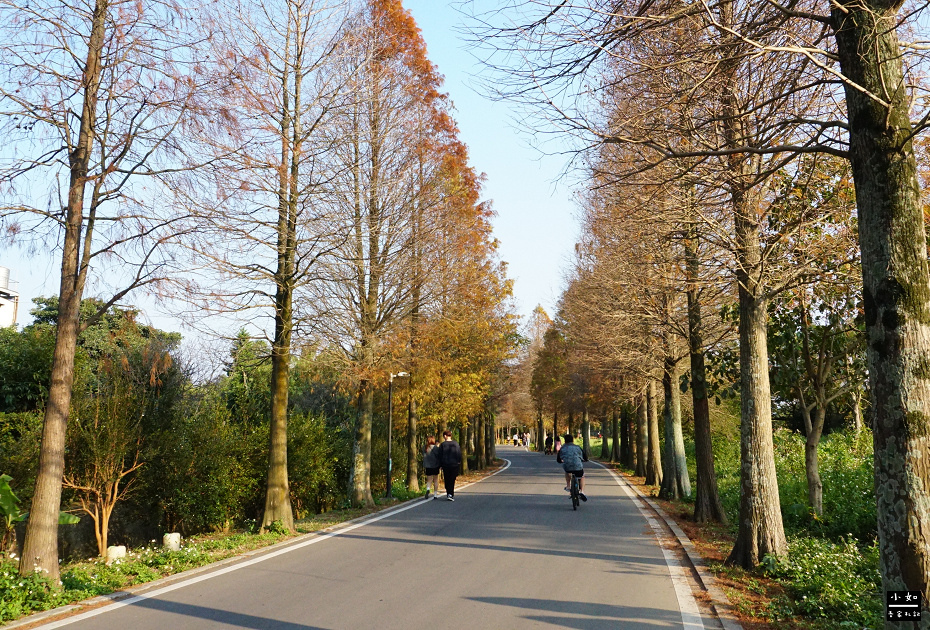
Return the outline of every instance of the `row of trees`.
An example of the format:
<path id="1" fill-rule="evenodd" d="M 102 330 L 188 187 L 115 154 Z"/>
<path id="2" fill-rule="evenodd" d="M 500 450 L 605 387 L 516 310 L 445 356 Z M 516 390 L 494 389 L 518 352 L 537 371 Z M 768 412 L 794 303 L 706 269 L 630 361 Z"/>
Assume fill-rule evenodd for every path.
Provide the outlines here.
<path id="1" fill-rule="evenodd" d="M 27 247 L 61 242 L 62 279 L 38 470 L 20 570 L 59 573 L 56 533 L 74 381 L 74 358 L 80 335 L 130 292 L 143 287 L 187 301 L 191 323 L 214 332 L 247 323 L 250 337 L 267 339 L 270 358 L 270 420 L 263 528 L 277 522 L 293 530 L 287 432 L 292 366 L 300 353 L 317 352 L 338 369 L 341 387 L 358 399 L 348 494 L 355 505 L 372 505 L 371 478 L 374 395 L 392 370 L 411 372 L 411 394 L 402 434 L 408 437 L 408 485 L 416 489 L 416 437 L 423 420 L 441 426 L 485 417 L 497 374 L 516 341 L 506 299 L 510 290 L 490 232 L 491 207 L 479 201 L 481 179 L 471 167 L 417 26 L 398 1 L 233 0 L 192 7 L 187 3 L 96 0 L 89 2 L 0 2 L 3 82 L 0 86 L 0 117 L 10 140 L 10 157 L 0 168 L 0 221 L 6 237 Z M 82 313 L 80 306 L 87 286 L 104 296 L 95 312 Z"/>
<path id="2" fill-rule="evenodd" d="M 603 245 L 623 252 L 626 266 L 638 261 L 639 278 L 622 280 L 640 299 L 605 310 L 598 326 L 613 320 L 632 335 L 621 344 L 600 345 L 604 354 L 653 356 L 674 386 L 678 362 L 691 355 L 691 384 L 704 386 L 698 350 L 717 333 L 711 310 L 706 289 L 737 297 L 725 320 L 736 324 L 741 415 L 741 500 L 737 540 L 729 561 L 752 568 L 766 555 L 786 553 L 772 456 L 771 397 L 768 322 L 796 321 L 780 337 L 794 337 L 795 356 L 780 357 L 779 367 L 794 368 L 806 381 L 796 388 L 808 428 L 808 474 L 814 504 L 817 500 L 816 447 L 824 408 L 847 384 L 834 370 L 855 369 L 856 359 L 838 362 L 832 353 L 848 340 L 843 333 L 860 301 L 846 283 L 861 269 L 861 304 L 874 441 L 876 496 L 883 582 L 886 590 L 913 589 L 930 595 L 927 528 L 927 433 L 930 392 L 926 372 L 930 302 L 926 243 L 914 136 L 925 127 L 922 73 L 924 47 L 899 40 L 899 31 L 918 41 L 922 4 L 860 0 L 840 1 L 679 3 L 626 1 L 566 3 L 529 0 L 514 11 L 490 14 L 475 31 L 495 69 L 496 94 L 522 100 L 544 125 L 555 124 L 583 140 L 593 199 L 584 201 L 587 213 L 624 216 L 618 243 L 589 217 L 580 260 L 579 280 L 596 284 Z M 861 260 L 848 265 L 854 251 L 846 239 L 857 236 Z M 848 217 L 853 195 L 845 180 L 850 178 L 855 191 L 856 223 Z M 681 472 L 668 463 L 679 491 L 683 488 Z M 602 300 L 624 299 L 604 290 Z"/>

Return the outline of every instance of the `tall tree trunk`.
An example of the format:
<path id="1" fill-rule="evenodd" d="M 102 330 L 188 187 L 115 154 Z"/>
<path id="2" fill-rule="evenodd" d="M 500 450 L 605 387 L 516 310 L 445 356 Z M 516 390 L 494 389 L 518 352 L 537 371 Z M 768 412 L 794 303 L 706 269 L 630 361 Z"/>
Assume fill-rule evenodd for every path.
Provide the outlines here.
<path id="1" fill-rule="evenodd" d="M 758 277 L 761 272 L 760 225 L 751 218 L 744 195 L 734 193 L 738 255 L 740 372 L 741 386 L 741 460 L 739 525 L 736 542 L 726 562 L 750 569 L 756 567 L 766 554 L 783 555 L 788 551 L 783 527 L 774 458 L 766 333 L 767 329 L 767 301 L 762 297 Z"/>
<path id="2" fill-rule="evenodd" d="M 639 459 L 637 454 L 639 445 L 639 428 L 640 411 L 638 402 L 632 410 L 628 428 L 630 468 L 635 474 L 639 467 L 638 463 Z"/>
<path id="3" fill-rule="evenodd" d="M 574 438 L 575 434 L 574 417 L 573 411 L 571 409 L 568 411 L 567 422 L 567 433 Z"/>
<path id="4" fill-rule="evenodd" d="M 408 404 L 407 441 L 407 491 L 414 493 L 420 492 L 419 481 L 419 461 L 417 444 L 418 432 L 418 418 L 417 407 L 413 387 L 413 375 L 409 376 L 410 384 L 410 388 Z"/>
<path id="5" fill-rule="evenodd" d="M 288 405 L 290 326 L 284 322 L 285 317 L 279 317 L 276 313 L 276 338 L 272 348 L 272 372 L 271 376 L 272 402 L 269 444 L 269 462 L 267 475 L 266 498 L 261 530 L 269 528 L 274 522 L 280 522 L 288 531 L 294 532 L 293 514 L 290 498 L 287 465 L 287 409 Z M 287 311 L 289 313 L 290 292 L 286 291 L 288 297 L 282 298 L 288 302 Z"/>
<path id="6" fill-rule="evenodd" d="M 612 411 L 611 422 L 612 426 L 613 442 L 610 462 L 625 464 L 625 454 L 630 449 L 628 427 L 629 423 L 626 414 L 625 408 L 621 410 L 619 415 L 615 407 Z"/>
<path id="7" fill-rule="evenodd" d="M 409 492 L 418 493 L 419 489 L 417 434 L 418 414 L 414 385 L 414 376 L 418 351 L 418 341 L 423 275 L 423 248 L 422 223 L 424 210 L 422 197 L 418 194 L 414 208 L 414 214 L 412 223 L 413 265 L 414 278 L 411 290 L 410 337 L 410 365 L 407 440 L 407 488 Z M 422 151 L 418 151 L 418 191 L 422 192 L 424 185 L 424 157 Z M 418 133 L 423 134 L 422 125 L 418 125 Z"/>
<path id="8" fill-rule="evenodd" d="M 588 409 L 584 407 L 582 414 L 582 438 L 584 451 L 589 454 L 589 457 L 594 456 L 591 454 L 590 431 L 590 419 Z"/>
<path id="9" fill-rule="evenodd" d="M 374 502 L 370 485 L 371 457 L 371 442 L 373 407 L 373 391 L 370 381 L 366 380 L 361 381 L 359 388 L 359 396 L 355 439 L 353 447 L 353 459 L 349 481 L 349 496 L 354 507 L 374 507 Z"/>
<path id="10" fill-rule="evenodd" d="M 856 85 L 844 84 L 849 123 L 849 152 L 855 184 L 861 252 L 869 382 L 871 390 L 875 477 L 881 569 L 884 590 L 915 590 L 923 592 L 922 616 L 930 617 L 930 444 L 927 437 L 930 429 L 930 297 L 923 212 L 909 116 L 909 101 L 895 26 L 901 2 L 843 1 L 831 11 L 841 70 Z M 886 623 L 886 627 L 910 625 Z"/>
<path id="11" fill-rule="evenodd" d="M 660 491 L 660 498 L 671 499 L 690 496 L 691 488 L 687 465 L 683 436 L 681 415 L 678 361 L 670 357 L 666 357 L 664 364 L 663 384 L 664 398 L 665 447 L 665 474 Z"/>
<path id="12" fill-rule="evenodd" d="M 466 424 L 459 429 L 459 435 L 462 454 L 461 474 L 464 475 L 469 472 L 468 458 L 470 454 L 470 424 Z"/>
<path id="13" fill-rule="evenodd" d="M 809 504 L 818 516 L 822 515 L 823 511 L 822 502 L 822 494 L 823 488 L 821 479 L 819 473 L 818 452 L 819 440 L 820 436 L 818 431 L 815 436 L 813 431 L 805 440 L 805 466 L 808 489 L 808 496 Z"/>
<path id="14" fill-rule="evenodd" d="M 476 470 L 483 470 L 486 466 L 484 459 L 484 447 L 485 441 L 483 412 L 482 412 L 475 415 L 474 419 L 475 425 L 475 452 Z"/>
<path id="15" fill-rule="evenodd" d="M 767 306 L 762 282 L 763 262 L 760 244 L 762 227 L 757 202 L 748 194 L 754 174 L 745 154 L 733 153 L 728 156 L 729 190 L 734 217 L 734 237 L 739 307 L 741 430 L 740 509 L 737 539 L 726 563 L 753 569 L 766 554 L 777 556 L 787 553 L 775 470 L 767 347 Z M 723 87 L 721 95 L 722 131 L 729 147 L 738 147 L 746 141 L 743 126 L 752 124 L 743 110 L 736 92 L 739 81 L 740 64 L 744 63 L 743 42 L 732 33 L 724 33 L 722 69 Z M 723 26 L 733 26 L 733 1 L 720 3 L 720 19 Z"/>
<path id="16" fill-rule="evenodd" d="M 622 423 L 625 419 L 621 420 L 618 416 L 617 408 L 613 408 L 611 415 L 611 432 L 613 437 L 610 458 L 611 462 L 617 463 L 622 461 L 622 453 L 629 447 L 628 436 L 622 427 Z"/>
<path id="17" fill-rule="evenodd" d="M 647 461 L 648 439 L 648 414 L 646 397 L 645 393 L 639 395 L 637 410 L 637 419 L 635 449 L 635 475 L 641 477 L 646 477 Z"/>
<path id="18" fill-rule="evenodd" d="M 554 437 L 560 437 L 559 430 L 559 426 L 558 413 L 557 409 L 553 409 L 553 423 Z"/>
<path id="19" fill-rule="evenodd" d="M 601 425 L 602 440 L 601 459 L 609 462 L 611 458 L 611 442 L 610 437 L 612 434 L 612 423 L 609 417 L 606 414 L 602 416 Z"/>
<path id="20" fill-rule="evenodd" d="M 58 322 L 51 368 L 49 392 L 45 410 L 36 481 L 19 568 L 20 573 L 42 572 L 57 588 L 59 577 L 57 533 L 61 499 L 66 434 L 74 377 L 74 364 L 77 340 L 80 329 L 80 308 L 86 276 L 93 221 L 89 221 L 82 251 L 85 193 L 91 156 L 95 139 L 96 114 L 102 71 L 101 63 L 109 1 L 96 0 L 93 12 L 85 66 L 82 75 L 83 102 L 77 141 L 69 155 L 69 186 L 65 216 L 60 285 Z"/>
<path id="21" fill-rule="evenodd" d="M 539 452 L 545 452 L 545 429 L 543 416 L 541 408 L 537 412 L 537 429 L 536 450 Z"/>
<path id="22" fill-rule="evenodd" d="M 647 385 L 648 436 L 646 463 L 646 476 L 645 484 L 650 485 L 659 485 L 662 480 L 661 446 L 659 434 L 658 411 L 658 405 L 654 378 L 650 378 Z"/>
<path id="23" fill-rule="evenodd" d="M 700 295 L 698 287 L 699 273 L 697 221 L 689 224 L 687 237 L 684 241 L 686 264 L 690 366 L 691 370 L 690 387 L 692 396 L 694 423 L 696 471 L 696 490 L 694 518 L 697 523 L 712 521 L 726 524 L 728 520 L 719 497 L 715 469 L 707 389 Z"/>
<path id="24" fill-rule="evenodd" d="M 290 353 L 293 324 L 293 296 L 297 240 L 298 184 L 301 157 L 302 135 L 299 115 L 302 74 L 293 72 L 294 88 L 290 84 L 289 64 L 284 64 L 281 77 L 281 167 L 279 171 L 278 206 L 278 219 L 276 227 L 277 266 L 274 276 L 276 291 L 274 309 L 275 331 L 272 347 L 271 399 L 271 417 L 269 435 L 269 459 L 266 486 L 265 508 L 262 523 L 262 531 L 279 521 L 289 531 L 294 532 L 292 505 L 290 501 L 287 465 L 287 425 Z M 289 21 L 285 55 L 290 60 L 291 25 Z"/>
<path id="25" fill-rule="evenodd" d="M 485 424 L 485 454 L 488 465 L 492 465 L 495 451 L 494 448 L 494 428 L 490 412 L 485 411 L 485 416 L 484 420 Z"/>

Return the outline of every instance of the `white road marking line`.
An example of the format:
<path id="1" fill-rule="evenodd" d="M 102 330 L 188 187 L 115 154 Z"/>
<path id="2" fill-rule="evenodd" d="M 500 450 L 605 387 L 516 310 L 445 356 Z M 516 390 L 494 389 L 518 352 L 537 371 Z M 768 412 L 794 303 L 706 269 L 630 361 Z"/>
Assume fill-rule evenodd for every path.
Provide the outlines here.
<path id="1" fill-rule="evenodd" d="M 35 630 L 52 630 L 94 617 L 144 600 L 154 598 L 172 591 L 241 569 L 338 536 L 405 511 L 431 502 L 421 499 L 413 499 L 407 504 L 381 513 L 371 518 L 333 532 L 329 532 L 243 562 L 156 589 L 150 592 L 135 596 L 54 622 L 38 626 Z M 459 489 L 464 489 L 507 470 L 511 464 L 510 460 L 500 458 L 507 463 L 504 467 L 479 480 L 462 485 Z"/>
<path id="2" fill-rule="evenodd" d="M 682 619 L 683 628 L 687 630 L 704 630 L 704 624 L 697 604 L 692 592 L 685 570 L 671 551 L 659 544 L 667 565 L 677 598 Z M 659 539 L 664 533 L 660 525 L 655 518 L 643 505 L 641 500 L 622 478 L 611 469 L 597 462 L 592 462 L 605 469 L 621 487 L 627 496 L 631 498 L 641 514 L 646 520 Z"/>

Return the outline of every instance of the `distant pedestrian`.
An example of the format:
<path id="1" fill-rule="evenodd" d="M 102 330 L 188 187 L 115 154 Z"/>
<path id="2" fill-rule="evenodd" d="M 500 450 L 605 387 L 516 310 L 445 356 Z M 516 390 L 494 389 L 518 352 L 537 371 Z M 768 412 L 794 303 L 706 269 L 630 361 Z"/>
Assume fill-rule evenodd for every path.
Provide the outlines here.
<path id="1" fill-rule="evenodd" d="M 550 454 L 552 453 L 553 441 L 553 437 L 550 435 L 546 437 L 545 442 L 545 454 Z"/>
<path id="2" fill-rule="evenodd" d="M 460 446 L 456 441 L 452 439 L 452 432 L 446 429 L 443 433 L 444 440 L 437 448 L 439 455 L 440 466 L 442 469 L 447 496 L 445 497 L 449 501 L 454 501 L 454 492 L 455 480 L 459 473 L 462 460 L 462 456 Z"/>
<path id="3" fill-rule="evenodd" d="M 438 487 L 438 478 L 440 469 L 439 452 L 434 435 L 427 436 L 427 441 L 423 457 L 424 470 L 425 468 L 427 491 L 425 498 L 430 498 L 430 487 L 432 486 L 434 500 L 439 498 Z"/>
<path id="4" fill-rule="evenodd" d="M 560 436 L 557 435 L 554 442 L 555 446 L 554 445 L 554 450 L 557 455 L 560 450 L 562 445 Z"/>
<path id="5" fill-rule="evenodd" d="M 528 432 L 525 432 L 523 438 L 523 444 L 525 448 L 528 448 L 529 446 L 530 437 Z"/>

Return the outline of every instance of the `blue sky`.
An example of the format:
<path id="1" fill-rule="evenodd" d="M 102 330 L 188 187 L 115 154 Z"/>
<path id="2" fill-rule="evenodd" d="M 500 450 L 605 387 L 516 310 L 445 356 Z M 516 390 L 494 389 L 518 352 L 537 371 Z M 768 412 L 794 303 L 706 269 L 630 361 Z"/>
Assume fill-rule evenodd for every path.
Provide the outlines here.
<path id="1" fill-rule="evenodd" d="M 520 315 L 527 315 L 540 303 L 551 315 L 561 290 L 563 270 L 568 264 L 577 236 L 574 208 L 568 184 L 556 182 L 565 164 L 565 158 L 544 156 L 530 146 L 531 136 L 517 127 L 515 121 L 519 112 L 513 104 L 489 101 L 473 89 L 475 74 L 481 72 L 481 67 L 470 53 L 458 30 L 463 18 L 450 2 L 439 0 L 403 0 L 423 31 L 431 59 L 445 77 L 445 89 L 455 105 L 455 116 L 461 131 L 461 139 L 469 146 L 472 165 L 488 176 L 483 196 L 492 200 L 498 215 L 494 222 L 495 234 L 499 240 L 501 258 L 508 263 L 508 274 L 514 281 L 514 299 Z M 28 315 L 32 297 L 58 293 L 58 263 L 51 256 L 31 255 L 5 249 L 0 251 L 0 265 L 11 268 L 11 279 L 19 283 L 13 287 L 21 293 L 19 324 L 27 324 L 32 318 Z M 139 296 L 131 296 L 126 302 L 140 305 L 154 324 L 164 329 L 185 331 L 169 312 L 158 313 Z"/>
<path id="2" fill-rule="evenodd" d="M 561 292 L 563 269 L 568 265 L 578 234 L 571 191 L 566 183 L 556 183 L 566 163 L 565 156 L 544 156 L 530 145 L 530 135 L 515 124 L 519 110 L 511 103 L 491 102 L 471 87 L 476 84 L 474 76 L 482 71 L 459 32 L 464 17 L 452 6 L 460 3 L 437 0 L 404 0 L 404 6 L 410 10 L 422 30 L 430 58 L 445 77 L 445 88 L 455 105 L 455 116 L 461 131 L 461 139 L 469 146 L 472 165 L 487 175 L 485 197 L 493 200 L 498 216 L 495 222 L 495 235 L 500 241 L 501 257 L 509 264 L 509 276 L 515 280 L 514 293 L 519 312 L 527 316 L 538 303 L 551 314 Z"/>

